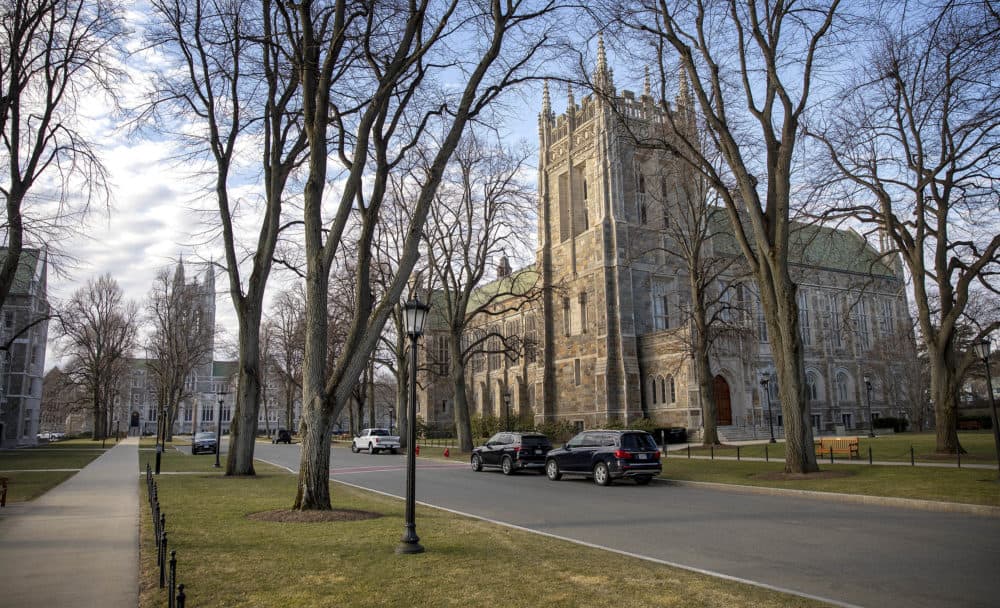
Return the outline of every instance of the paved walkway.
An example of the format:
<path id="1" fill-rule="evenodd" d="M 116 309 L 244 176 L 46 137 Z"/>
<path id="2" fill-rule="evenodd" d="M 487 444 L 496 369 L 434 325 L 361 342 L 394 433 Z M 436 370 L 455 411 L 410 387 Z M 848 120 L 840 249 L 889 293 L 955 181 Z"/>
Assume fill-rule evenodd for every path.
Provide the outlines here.
<path id="1" fill-rule="evenodd" d="M 135 608 L 138 604 L 139 523 L 138 438 L 130 436 L 91 463 L 70 479 L 33 501 L 8 507 L 0 520 L 0 605 L 23 608 L 76 606 L 118 608 Z"/>

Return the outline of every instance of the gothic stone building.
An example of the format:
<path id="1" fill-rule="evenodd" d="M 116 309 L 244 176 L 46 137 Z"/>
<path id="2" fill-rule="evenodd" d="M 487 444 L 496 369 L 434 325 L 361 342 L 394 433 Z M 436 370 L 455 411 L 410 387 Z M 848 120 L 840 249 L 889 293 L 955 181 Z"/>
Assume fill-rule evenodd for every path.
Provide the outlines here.
<path id="1" fill-rule="evenodd" d="M 21 254 L 11 289 L 2 309 L 2 324 L 0 328 L 0 344 L 4 347 L 0 352 L 0 448 L 4 448 L 36 444 L 39 427 L 46 348 L 49 307 L 47 296 L 47 256 L 45 250 L 25 249 Z M 0 261 L 7 256 L 7 248 L 1 248 Z"/>
<path id="2" fill-rule="evenodd" d="M 546 86 L 539 120 L 538 245 L 536 264 L 510 276 L 505 259 L 498 269 L 498 281 L 543 282 L 545 298 L 525 311 L 481 321 L 482 330 L 520 337 L 526 348 L 514 356 L 485 354 L 473 357 L 467 371 L 468 398 L 473 415 L 506 416 L 508 398 L 511 416 L 544 421 L 566 421 L 581 429 L 648 418 L 661 427 L 685 427 L 696 435 L 702 424 L 689 348 L 689 324 L 683 312 L 689 301 L 685 266 L 666 228 L 691 188 L 682 187 L 689 172 L 679 159 L 664 152 L 638 148 L 627 133 L 666 127 L 664 111 L 672 112 L 675 123 L 694 129 L 686 87 L 681 80 L 675 103 L 665 111 L 649 95 L 615 90 L 600 47 L 594 84 L 612 93 L 613 102 L 589 95 L 577 105 L 570 90 L 566 113 L 554 116 Z M 869 406 L 873 417 L 899 415 L 900 373 L 893 365 L 914 353 L 902 273 L 899 262 L 888 262 L 855 232 L 801 225 L 794 231 L 793 278 L 800 284 L 800 319 L 813 427 L 820 433 L 846 432 L 867 426 Z M 765 396 L 760 374 L 774 370 L 767 334 L 753 282 L 734 270 L 724 291 L 735 301 L 735 325 L 744 329 L 714 342 L 710 358 L 720 427 L 728 438 L 764 432 L 769 401 L 778 434 L 783 422 L 776 383 L 770 382 Z M 419 415 L 433 426 L 453 423 L 451 388 L 439 363 L 425 366 Z M 425 341 L 425 357 L 430 362 L 446 360 L 446 341 L 431 326 Z M 741 256 L 730 233 L 714 236 L 706 245 L 707 254 Z M 870 392 L 862 379 L 870 378 Z"/>

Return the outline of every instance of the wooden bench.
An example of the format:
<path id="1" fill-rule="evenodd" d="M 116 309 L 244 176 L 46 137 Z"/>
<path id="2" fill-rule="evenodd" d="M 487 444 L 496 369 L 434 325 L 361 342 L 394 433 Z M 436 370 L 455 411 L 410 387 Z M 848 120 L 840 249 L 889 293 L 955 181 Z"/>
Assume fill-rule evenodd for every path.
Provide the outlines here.
<path id="1" fill-rule="evenodd" d="M 815 444 L 815 454 L 824 456 L 832 454 L 837 455 L 849 455 L 850 458 L 859 458 L 859 441 L 858 437 L 832 437 L 828 438 L 819 438 Z"/>
<path id="2" fill-rule="evenodd" d="M 964 421 L 959 421 L 957 429 L 961 430 L 981 430 L 981 423 L 977 420 L 966 420 Z"/>

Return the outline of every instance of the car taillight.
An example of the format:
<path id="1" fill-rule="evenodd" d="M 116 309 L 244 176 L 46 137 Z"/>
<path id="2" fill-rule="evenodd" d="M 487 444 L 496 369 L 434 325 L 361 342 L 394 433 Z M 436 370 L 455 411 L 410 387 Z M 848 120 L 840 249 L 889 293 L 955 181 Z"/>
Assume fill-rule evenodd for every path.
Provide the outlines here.
<path id="1" fill-rule="evenodd" d="M 658 449 L 655 453 L 655 457 L 654 455 L 655 460 L 660 460 L 661 458 L 661 453 Z"/>
<path id="2" fill-rule="evenodd" d="M 516 457 L 518 456 L 520 451 L 523 449 L 521 445 L 514 445 L 513 448 L 515 456 Z"/>
<path id="3" fill-rule="evenodd" d="M 377 438 L 374 438 L 374 443 L 377 444 L 379 443 L 379 438 L 375 437 Z"/>
<path id="4" fill-rule="evenodd" d="M 614 453 L 614 457 L 618 459 L 626 459 L 631 457 L 632 455 L 631 453 L 621 449 L 617 449 Z"/>

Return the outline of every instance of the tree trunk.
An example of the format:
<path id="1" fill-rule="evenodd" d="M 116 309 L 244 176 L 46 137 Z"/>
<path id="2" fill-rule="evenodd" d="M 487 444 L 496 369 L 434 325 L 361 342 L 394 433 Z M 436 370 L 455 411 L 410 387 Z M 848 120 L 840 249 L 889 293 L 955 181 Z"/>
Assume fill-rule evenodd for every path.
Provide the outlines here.
<path id="1" fill-rule="evenodd" d="M 957 432 L 957 406 L 960 387 L 960 382 L 955 371 L 956 367 L 954 362 L 948 360 L 954 358 L 943 348 L 928 348 L 927 352 L 931 387 L 931 396 L 935 407 L 936 435 L 936 452 L 940 454 L 948 454 L 967 453 L 960 444 Z"/>
<path id="2" fill-rule="evenodd" d="M 230 433 L 229 450 L 226 463 L 226 475 L 251 476 L 255 475 L 253 459 L 256 437 L 261 391 L 260 340 L 260 308 L 248 300 L 242 302 L 242 314 L 239 314 L 239 371 L 234 411 L 230 423 Z"/>
<path id="3" fill-rule="evenodd" d="M 331 444 L 330 437 L 331 421 L 325 412 L 325 408 L 321 404 L 309 402 L 307 407 L 303 407 L 300 429 L 303 438 L 297 491 L 293 508 L 299 510 L 331 510 L 329 485 Z"/>
<path id="4" fill-rule="evenodd" d="M 692 337 L 692 356 L 696 382 L 699 388 L 699 398 L 703 424 L 703 446 L 719 445 L 717 426 L 718 416 L 709 358 L 709 350 L 710 346 L 708 336 L 707 317 L 704 302 L 704 293 L 700 282 L 701 278 L 696 259 L 688 267 L 689 285 L 692 294 L 694 333 Z"/>
<path id="5" fill-rule="evenodd" d="M 764 302 L 765 317 L 772 347 L 781 404 L 786 445 L 785 473 L 807 473 L 819 471 L 814 450 L 811 424 L 806 423 L 809 414 L 801 340 L 798 324 L 798 310 L 796 298 L 796 287 L 787 276 L 778 277 L 767 275 L 775 278 L 767 284 L 771 289 L 761 288 L 761 299 L 768 298 L 771 302 Z M 762 265 L 761 272 L 769 271 L 769 267 Z"/>
<path id="6" fill-rule="evenodd" d="M 465 380 L 465 368 L 462 360 L 461 341 L 461 331 L 449 333 L 450 344 L 449 353 L 450 353 L 449 370 L 454 391 L 454 404 L 453 413 L 456 431 L 456 437 L 460 451 L 464 453 L 470 453 L 473 448 L 473 442 L 470 415 Z"/>
<path id="7" fill-rule="evenodd" d="M 408 397 L 407 386 L 407 381 L 409 373 L 409 363 L 405 348 L 396 348 L 396 367 L 397 371 L 396 394 L 397 424 L 401 450 L 408 450 L 408 426 L 409 422 L 408 417 L 407 401 Z M 397 323 L 397 335 L 402 336 L 402 325 Z M 400 338 L 401 343 L 404 338 Z"/>

